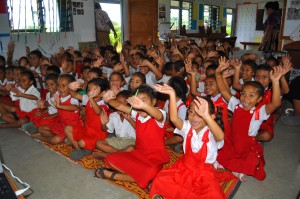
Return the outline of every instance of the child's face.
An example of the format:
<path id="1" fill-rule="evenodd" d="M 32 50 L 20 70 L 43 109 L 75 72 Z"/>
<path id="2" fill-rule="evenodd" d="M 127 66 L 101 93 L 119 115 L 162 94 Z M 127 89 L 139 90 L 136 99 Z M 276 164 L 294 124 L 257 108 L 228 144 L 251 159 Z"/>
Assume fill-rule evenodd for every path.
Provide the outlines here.
<path id="1" fill-rule="evenodd" d="M 21 70 L 15 69 L 13 74 L 13 78 L 16 84 L 17 83 L 19 82 L 19 78 L 20 76 Z"/>
<path id="2" fill-rule="evenodd" d="M 190 123 L 192 128 L 197 132 L 198 132 L 206 126 L 206 124 L 202 118 L 195 112 L 195 106 L 196 106 L 194 102 L 193 101 L 190 105 L 190 107 L 188 111 L 188 119 Z"/>
<path id="3" fill-rule="evenodd" d="M 89 92 L 94 90 L 98 88 L 99 86 L 93 83 L 89 83 L 91 84 L 88 84 L 87 90 L 88 94 Z M 100 101 L 101 99 L 101 92 L 102 94 L 101 89 L 99 93 L 96 97 L 94 97 L 95 102 L 96 101 Z"/>
<path id="4" fill-rule="evenodd" d="M 30 54 L 30 59 L 29 57 L 30 61 L 31 66 L 32 66 L 36 67 L 40 65 L 40 59 L 37 55 L 33 54 Z"/>
<path id="5" fill-rule="evenodd" d="M 119 75 L 111 75 L 109 79 L 109 84 L 110 88 L 121 88 L 121 87 L 123 83 L 123 81 Z"/>
<path id="6" fill-rule="evenodd" d="M 240 97 L 240 101 L 242 105 L 245 110 L 249 110 L 257 104 L 262 98 L 259 94 L 256 88 L 250 85 L 248 85 L 243 87 Z"/>
<path id="7" fill-rule="evenodd" d="M 82 79 L 87 82 L 88 80 L 88 70 L 84 70 L 81 75 L 82 75 Z"/>
<path id="8" fill-rule="evenodd" d="M 212 78 L 207 78 L 205 82 L 205 83 L 204 87 L 205 91 L 206 94 L 211 96 L 214 97 L 219 94 L 219 91 L 217 85 L 216 80 Z"/>
<path id="9" fill-rule="evenodd" d="M 64 78 L 59 78 L 58 83 L 58 88 L 59 96 L 61 97 L 65 97 L 69 95 L 69 86 L 68 88 L 69 83 L 68 79 Z"/>
<path id="10" fill-rule="evenodd" d="M 13 81 L 14 79 L 13 70 L 7 70 L 6 73 L 6 79 L 9 81 Z"/>
<path id="11" fill-rule="evenodd" d="M 198 71 L 199 69 L 199 68 L 198 64 L 192 64 L 192 70 L 194 70 Z"/>
<path id="12" fill-rule="evenodd" d="M 154 106 L 156 101 L 155 99 L 151 99 L 147 94 L 143 93 L 140 93 L 136 96 L 146 104 L 152 106 Z M 142 110 L 135 110 L 143 117 L 147 117 L 148 115 L 148 113 L 147 113 Z"/>
<path id="13" fill-rule="evenodd" d="M 241 71 L 241 75 L 243 80 L 246 81 L 251 81 L 252 78 L 254 74 L 254 72 L 251 67 L 251 66 L 244 64 L 243 66 L 242 64 Z"/>
<path id="14" fill-rule="evenodd" d="M 29 89 L 30 87 L 33 83 L 34 82 L 27 77 L 29 76 L 24 75 L 20 75 L 18 84 L 19 84 L 20 87 L 25 90 Z"/>
<path id="15" fill-rule="evenodd" d="M 139 66 L 139 70 L 142 74 L 146 75 L 150 70 L 149 67 L 145 66 Z"/>
<path id="16" fill-rule="evenodd" d="M 203 65 L 202 64 L 202 59 L 200 57 L 196 57 L 195 56 L 194 61 L 198 63 L 199 66 Z"/>
<path id="17" fill-rule="evenodd" d="M 45 81 L 46 88 L 51 94 L 55 94 L 57 91 L 57 82 L 54 80 L 49 79 Z"/>
<path id="18" fill-rule="evenodd" d="M 0 70 L 0 80 L 4 80 L 6 75 L 4 70 Z"/>
<path id="19" fill-rule="evenodd" d="M 44 77 L 46 75 L 47 71 L 48 65 L 41 65 L 40 70 L 41 68 L 41 73 Z"/>
<path id="20" fill-rule="evenodd" d="M 19 65 L 23 67 L 25 67 L 29 64 L 28 63 L 26 59 L 20 59 L 20 61 Z"/>
<path id="21" fill-rule="evenodd" d="M 93 72 L 88 72 L 87 75 L 87 81 L 89 81 L 95 78 L 99 78 L 97 74 Z"/>
<path id="22" fill-rule="evenodd" d="M 135 75 L 133 76 L 132 77 L 130 81 L 130 87 L 132 91 L 133 91 L 144 83 L 142 81 L 139 77 Z"/>
<path id="23" fill-rule="evenodd" d="M 116 101 L 117 101 L 122 104 L 125 105 L 127 105 L 127 99 L 123 96 L 118 96 L 116 97 Z M 123 113 L 121 111 L 117 111 L 118 115 L 119 114 Z"/>
<path id="24" fill-rule="evenodd" d="M 264 88 L 268 88 L 270 81 L 270 72 L 265 70 L 257 70 L 255 76 L 255 80 L 259 82 L 263 85 Z"/>

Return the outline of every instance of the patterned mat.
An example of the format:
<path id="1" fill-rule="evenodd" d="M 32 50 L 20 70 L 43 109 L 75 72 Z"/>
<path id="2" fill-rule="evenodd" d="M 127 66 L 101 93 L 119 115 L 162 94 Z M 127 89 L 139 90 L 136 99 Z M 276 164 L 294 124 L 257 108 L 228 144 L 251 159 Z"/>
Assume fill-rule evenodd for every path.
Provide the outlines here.
<path id="1" fill-rule="evenodd" d="M 80 164 L 85 168 L 91 170 L 95 170 L 100 167 L 105 167 L 106 165 L 102 160 L 98 160 L 92 157 L 92 155 L 85 157 L 79 161 L 75 162 L 71 160 L 69 154 L 73 151 L 72 147 L 64 143 L 55 145 L 47 144 L 49 143 L 42 142 L 42 144 L 51 150 L 67 158 L 68 159 L 76 164 Z M 116 181 L 106 180 L 125 189 L 135 194 L 140 198 L 149 199 L 149 195 L 145 189 L 142 189 L 135 183 Z M 227 198 L 232 198 L 235 193 L 240 185 L 240 181 L 237 179 L 233 179 L 235 180 L 225 181 L 221 183 L 221 186 Z M 170 161 L 169 163 L 164 165 L 164 168 L 170 165 L 174 164 L 174 163 L 182 154 L 174 152 L 174 151 L 168 148 L 168 151 L 170 155 Z M 218 172 L 229 172 L 227 171 L 223 169 L 224 170 L 218 170 Z"/>

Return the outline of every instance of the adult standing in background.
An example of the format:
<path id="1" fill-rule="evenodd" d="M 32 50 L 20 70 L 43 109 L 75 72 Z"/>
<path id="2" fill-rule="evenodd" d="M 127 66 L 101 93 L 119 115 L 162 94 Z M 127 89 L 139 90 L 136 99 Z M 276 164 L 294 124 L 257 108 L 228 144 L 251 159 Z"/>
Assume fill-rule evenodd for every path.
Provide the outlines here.
<path id="1" fill-rule="evenodd" d="M 111 29 L 114 33 L 114 37 L 116 38 L 117 36 L 116 32 L 112 23 L 108 15 L 105 11 L 102 10 L 100 3 L 96 2 L 95 1 L 94 7 L 95 5 L 95 15 L 96 33 L 96 38 L 98 46 L 97 47 L 110 45 L 110 41 L 109 37 L 110 31 Z"/>
<path id="2" fill-rule="evenodd" d="M 266 13 L 268 17 L 264 23 L 264 35 L 262 39 L 261 43 L 259 47 L 259 50 L 269 50 L 276 51 L 277 49 L 279 37 L 281 22 L 281 15 L 279 12 L 279 3 L 276 1 L 272 2 L 267 2 L 265 5 Z"/>

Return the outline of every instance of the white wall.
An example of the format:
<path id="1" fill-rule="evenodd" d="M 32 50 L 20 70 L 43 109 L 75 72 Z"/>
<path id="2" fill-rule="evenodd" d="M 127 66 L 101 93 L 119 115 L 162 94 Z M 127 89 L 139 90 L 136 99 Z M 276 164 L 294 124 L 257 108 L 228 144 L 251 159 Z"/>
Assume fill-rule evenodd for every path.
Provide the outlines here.
<path id="1" fill-rule="evenodd" d="M 20 34 L 18 41 L 18 34 L 13 34 L 12 38 L 15 44 L 15 48 L 13 60 L 19 59 L 21 56 L 25 56 L 25 47 L 28 46 L 32 50 L 39 48 L 44 55 L 48 56 L 57 52 L 60 47 L 66 48 L 69 46 L 74 46 L 75 49 L 78 49 L 78 42 L 88 42 L 95 41 L 95 34 L 94 5 L 93 0 L 75 0 L 83 2 L 84 6 L 84 15 L 73 15 L 74 32 L 60 33 L 40 33 L 40 43 L 38 43 L 39 37 L 33 33 L 27 33 L 27 45 L 25 42 L 25 34 Z M 7 53 L 7 45 L 9 41 L 9 37 L 0 37 L 3 47 L 3 51 L 0 51 L 0 54 L 6 57 Z"/>

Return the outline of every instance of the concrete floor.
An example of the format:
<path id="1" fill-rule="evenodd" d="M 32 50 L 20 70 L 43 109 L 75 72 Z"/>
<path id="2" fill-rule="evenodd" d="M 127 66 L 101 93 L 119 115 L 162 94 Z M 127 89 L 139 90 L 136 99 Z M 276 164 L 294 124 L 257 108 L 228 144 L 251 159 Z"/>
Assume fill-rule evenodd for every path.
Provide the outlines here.
<path id="1" fill-rule="evenodd" d="M 76 199 L 82 198 L 89 199 L 97 198 L 110 199 L 130 199 L 137 198 L 134 194 L 103 180 L 98 179 L 93 177 L 93 172 L 82 168 L 80 165 L 76 165 L 59 155 L 51 151 L 31 138 L 20 130 L 12 129 L 0 129 L 0 143 L 4 159 L 7 166 L 12 169 L 16 176 L 29 183 L 34 191 L 28 198 L 33 199 L 67 199 L 71 198 Z M 296 198 L 300 187 L 300 167 L 299 163 L 300 145 L 300 126 L 288 126 L 283 124 L 279 119 L 276 125 L 275 133 L 275 137 L 273 141 L 264 145 L 265 151 L 266 166 L 267 178 L 263 181 L 258 181 L 250 177 L 248 177 L 246 182 L 242 183 L 234 197 L 236 199 L 251 199 L 255 198 L 260 199 L 266 199 L 270 198 L 275 199 L 291 198 L 292 199 Z"/>

